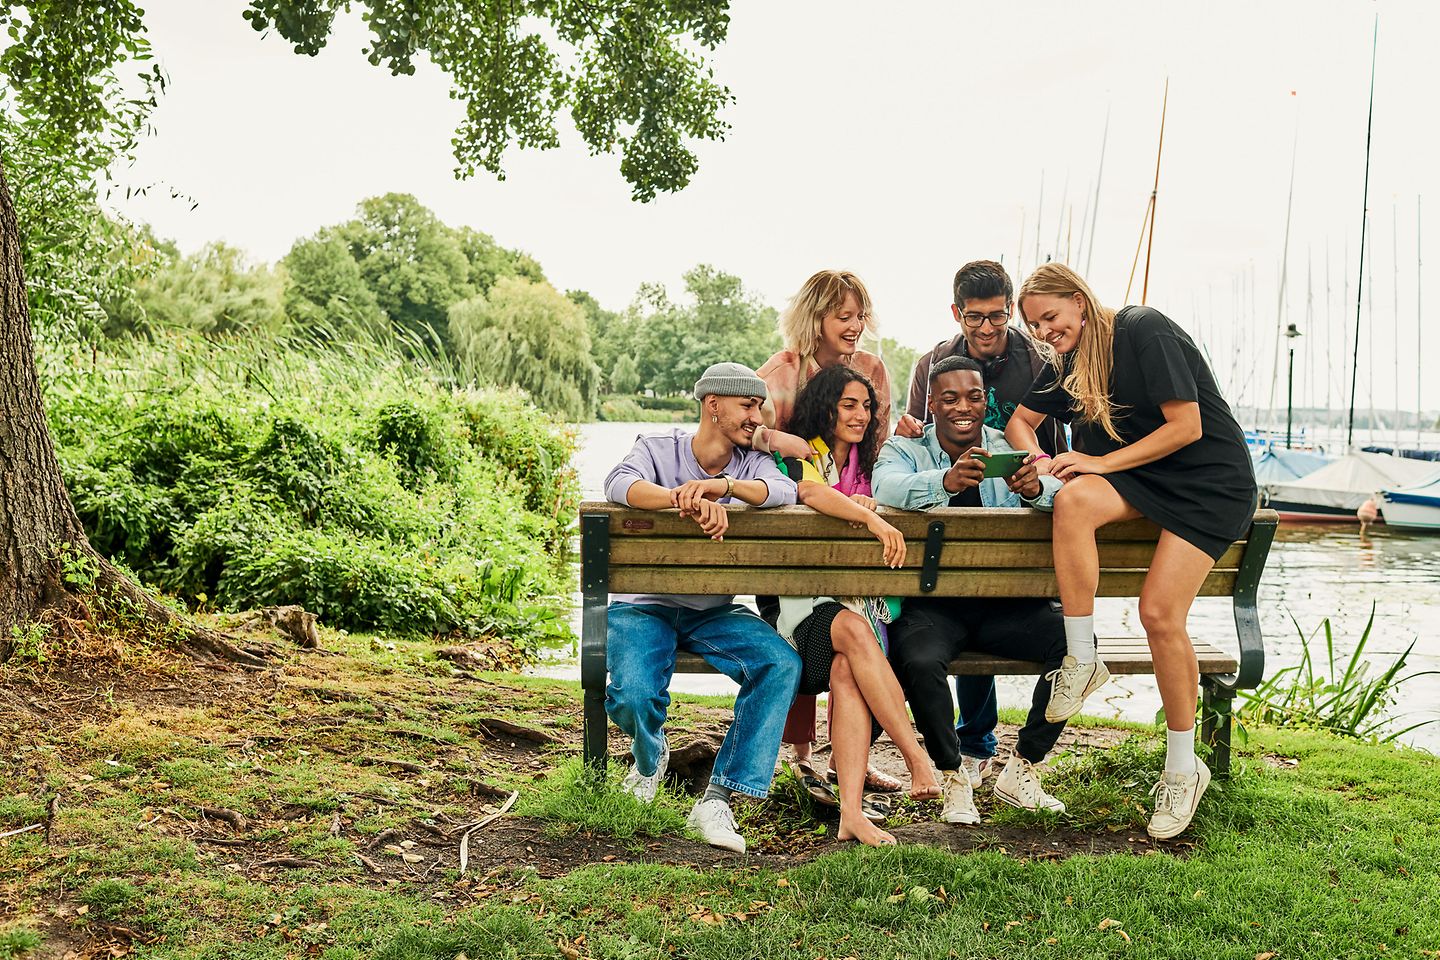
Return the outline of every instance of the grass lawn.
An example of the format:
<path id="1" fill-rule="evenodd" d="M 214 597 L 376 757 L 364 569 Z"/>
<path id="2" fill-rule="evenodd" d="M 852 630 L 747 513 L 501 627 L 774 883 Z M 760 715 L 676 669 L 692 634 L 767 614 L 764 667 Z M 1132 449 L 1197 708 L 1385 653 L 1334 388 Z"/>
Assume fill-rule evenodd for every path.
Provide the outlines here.
<path id="1" fill-rule="evenodd" d="M 902 805 L 893 823 L 905 846 L 869 851 L 837 844 L 784 776 L 770 801 L 745 806 L 741 819 L 759 854 L 736 858 L 682 836 L 688 798 L 668 793 L 651 809 L 587 780 L 577 764 L 579 690 L 561 681 L 457 673 L 425 643 L 326 635 L 327 655 L 297 654 L 282 670 L 257 677 L 149 662 L 130 672 L 43 678 L 0 673 L 0 834 L 45 820 L 50 798 L 60 798 L 48 841 L 41 830 L 0 839 L 0 958 L 102 957 L 555 958 L 1138 957 L 1440 957 L 1440 764 L 1434 756 L 1298 731 L 1252 729 L 1237 759 L 1237 779 L 1212 787 L 1191 832 L 1172 845 L 1146 842 L 1142 829 L 1163 747 L 1152 731 L 1088 721 L 1085 726 L 1114 745 L 1074 748 L 1054 762 L 1046 784 L 1071 807 L 1061 818 L 1026 814 L 987 801 L 981 829 L 934 824 L 935 805 Z M 726 719 L 723 703 L 676 699 L 677 728 L 714 736 Z M 511 814 L 473 831 L 514 789 L 520 796 Z M 459 872 L 459 840 L 469 831 L 467 872 Z"/>

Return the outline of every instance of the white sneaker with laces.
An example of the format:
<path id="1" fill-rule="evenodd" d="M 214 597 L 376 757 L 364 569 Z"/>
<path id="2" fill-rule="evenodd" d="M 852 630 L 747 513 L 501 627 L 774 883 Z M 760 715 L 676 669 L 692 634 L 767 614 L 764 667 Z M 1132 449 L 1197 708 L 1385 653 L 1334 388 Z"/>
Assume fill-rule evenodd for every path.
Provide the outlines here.
<path id="1" fill-rule="evenodd" d="M 1082 664 L 1067 653 L 1060 667 L 1045 674 L 1045 679 L 1052 681 L 1052 692 L 1045 711 L 1045 720 L 1052 723 L 1065 721 L 1080 711 L 1086 698 L 1108 682 L 1110 674 L 1104 663 L 1097 658 L 1093 663 Z"/>
<path id="2" fill-rule="evenodd" d="M 968 776 L 972 789 L 978 789 L 981 785 L 991 762 L 990 758 L 980 758 L 962 755 L 962 764 L 961 768 Z"/>
<path id="3" fill-rule="evenodd" d="M 711 799 L 698 801 L 687 818 L 687 825 L 701 836 L 710 845 L 740 853 L 746 852 L 746 841 L 738 832 L 732 809 L 728 803 L 719 799 Z"/>
<path id="4" fill-rule="evenodd" d="M 1188 827 L 1211 780 L 1211 773 L 1203 761 L 1196 759 L 1197 771 L 1190 775 L 1164 773 L 1151 792 L 1157 798 L 1155 811 L 1147 827 L 1147 833 L 1155 839 L 1169 839 L 1181 833 Z"/>
<path id="5" fill-rule="evenodd" d="M 1042 810 L 1062 814 L 1066 809 L 1064 803 L 1044 790 L 1031 764 L 1019 755 L 1013 755 L 1007 762 L 995 782 L 994 793 L 997 798 L 1013 806 L 1032 811 Z"/>
<path id="6" fill-rule="evenodd" d="M 970 778 L 963 770 L 943 770 L 941 774 L 941 783 L 943 794 L 943 804 L 941 818 L 945 823 L 973 825 L 980 823 L 980 816 L 975 804 Z"/>
<path id="7" fill-rule="evenodd" d="M 646 776 L 639 773 L 637 767 L 632 765 L 622 781 L 622 789 L 631 794 L 641 801 L 647 803 L 653 802 L 658 792 L 659 785 L 663 780 L 667 771 L 670 752 L 668 738 L 662 737 L 662 748 L 654 775 Z"/>

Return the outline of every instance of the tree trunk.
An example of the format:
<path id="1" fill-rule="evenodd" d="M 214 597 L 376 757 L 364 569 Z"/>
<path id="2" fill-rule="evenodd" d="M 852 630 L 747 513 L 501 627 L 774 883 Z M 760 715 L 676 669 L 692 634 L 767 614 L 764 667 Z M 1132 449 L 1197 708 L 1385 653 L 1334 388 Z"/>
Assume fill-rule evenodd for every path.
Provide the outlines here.
<path id="1" fill-rule="evenodd" d="M 130 599 L 156 624 L 181 623 L 183 644 L 191 654 L 217 657 L 250 666 L 264 666 L 266 661 L 234 647 L 220 635 L 176 616 L 92 549 L 64 485 L 44 411 L 35 362 L 16 211 L 0 161 L 0 662 L 7 660 L 12 650 L 12 628 L 38 620 L 72 595 L 61 578 L 59 555 L 62 543 L 93 557 L 97 564 L 96 589 Z"/>

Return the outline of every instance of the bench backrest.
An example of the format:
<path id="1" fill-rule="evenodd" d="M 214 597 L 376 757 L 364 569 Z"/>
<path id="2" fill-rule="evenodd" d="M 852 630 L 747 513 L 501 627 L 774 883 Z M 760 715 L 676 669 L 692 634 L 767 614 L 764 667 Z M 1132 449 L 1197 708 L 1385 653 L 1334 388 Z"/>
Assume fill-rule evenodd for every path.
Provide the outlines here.
<path id="1" fill-rule="evenodd" d="M 711 541 L 694 522 L 673 511 L 642 511 L 604 502 L 586 502 L 581 506 L 582 559 L 589 570 L 601 561 L 608 569 L 606 588 L 612 593 L 842 595 L 1051 597 L 1057 594 L 1051 547 L 1051 518 L 1047 512 L 1011 508 L 942 508 L 921 513 L 880 508 L 883 515 L 907 538 L 907 556 L 901 570 L 885 568 L 878 541 L 867 531 L 799 506 L 762 510 L 740 506 L 729 509 L 730 527 L 722 542 Z M 1100 597 L 1135 597 L 1140 591 L 1161 530 L 1152 522 L 1141 520 L 1110 525 L 1099 531 Z M 1259 579 L 1278 517 L 1272 510 L 1257 511 L 1248 539 L 1235 543 L 1217 563 L 1200 590 L 1200 596 L 1252 596 Z"/>

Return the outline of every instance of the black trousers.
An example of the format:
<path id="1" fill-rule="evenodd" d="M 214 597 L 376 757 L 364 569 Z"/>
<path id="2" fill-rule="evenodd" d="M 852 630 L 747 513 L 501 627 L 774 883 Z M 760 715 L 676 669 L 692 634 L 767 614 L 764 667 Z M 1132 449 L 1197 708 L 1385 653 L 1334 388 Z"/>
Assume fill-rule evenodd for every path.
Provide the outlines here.
<path id="1" fill-rule="evenodd" d="M 1063 616 L 1048 599 L 1012 598 L 906 598 L 899 620 L 889 628 L 891 662 L 911 707 L 917 729 L 933 762 L 941 770 L 959 769 L 961 756 L 948 674 L 948 664 L 961 652 L 972 651 L 1015 659 L 1044 662 L 1046 673 L 1060 666 L 1066 653 Z M 1044 715 L 1052 686 L 1043 676 L 1037 680 L 1027 720 L 1019 733 L 1017 753 L 1031 763 L 1041 762 L 1057 741 L 1066 724 L 1046 722 Z"/>

